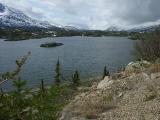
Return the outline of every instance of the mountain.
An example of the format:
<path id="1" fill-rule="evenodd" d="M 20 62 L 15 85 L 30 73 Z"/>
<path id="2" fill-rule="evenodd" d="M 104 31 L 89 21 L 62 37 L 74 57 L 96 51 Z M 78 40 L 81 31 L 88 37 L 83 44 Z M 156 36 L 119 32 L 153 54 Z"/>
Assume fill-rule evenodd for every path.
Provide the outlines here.
<path id="1" fill-rule="evenodd" d="M 160 31 L 160 24 L 158 25 L 145 26 L 141 27 L 143 26 L 139 27 L 136 27 L 128 30 L 128 31 L 133 32 L 149 32 Z"/>
<path id="2" fill-rule="evenodd" d="M 111 26 L 105 30 L 108 31 L 113 32 L 118 31 L 123 31 L 125 29 L 115 26 Z"/>
<path id="3" fill-rule="evenodd" d="M 152 32 L 157 30 L 160 31 L 160 21 L 159 23 L 153 24 L 146 24 L 148 25 L 143 24 L 138 26 L 137 24 L 137 26 L 127 27 L 122 27 L 112 26 L 106 29 L 106 31 L 113 32 L 123 31 L 132 32 Z"/>
<path id="4" fill-rule="evenodd" d="M 24 14 L 22 11 L 9 7 L 1 3 L 0 4 L 0 28 L 51 28 L 56 27 L 52 25 L 47 22 L 44 22 L 33 19 Z"/>
<path id="5" fill-rule="evenodd" d="M 68 30 L 72 30 L 76 31 L 81 30 L 73 26 L 64 26 L 63 28 L 68 31 Z"/>

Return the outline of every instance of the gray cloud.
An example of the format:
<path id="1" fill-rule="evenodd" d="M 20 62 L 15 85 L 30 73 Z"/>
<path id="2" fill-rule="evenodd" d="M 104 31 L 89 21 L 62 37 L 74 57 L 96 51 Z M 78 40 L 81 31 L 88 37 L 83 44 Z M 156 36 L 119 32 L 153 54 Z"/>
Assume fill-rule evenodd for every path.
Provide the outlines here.
<path id="1" fill-rule="evenodd" d="M 105 29 L 108 27 L 113 26 L 117 26 L 121 27 L 147 25 L 156 23 L 160 21 L 160 9 L 159 4 L 160 6 L 160 0 L 18 0 L 14 3 L 13 0 L 0 0 L 0 2 L 4 3 L 13 7 L 13 6 L 23 11 L 27 14 L 33 17 L 38 19 L 41 18 L 41 19 L 50 21 L 58 24 L 67 25 L 74 25 L 79 27 L 83 27 L 93 29 Z"/>
<path id="2" fill-rule="evenodd" d="M 160 9 L 159 4 L 160 6 L 160 1 L 158 0 L 138 0 L 130 1 L 132 0 L 128 0 L 123 4 L 119 3 L 119 11 L 117 15 L 117 16 L 123 20 L 125 20 L 129 22 L 131 24 L 140 24 L 145 22 L 154 21 L 158 20 L 160 17 L 160 13 L 158 12 Z"/>

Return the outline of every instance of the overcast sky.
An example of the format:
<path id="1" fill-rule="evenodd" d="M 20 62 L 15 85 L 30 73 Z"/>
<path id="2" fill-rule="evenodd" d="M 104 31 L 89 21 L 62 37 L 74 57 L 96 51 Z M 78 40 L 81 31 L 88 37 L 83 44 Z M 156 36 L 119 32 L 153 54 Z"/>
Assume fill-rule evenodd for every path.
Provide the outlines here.
<path id="1" fill-rule="evenodd" d="M 106 29 L 111 26 L 115 26 L 124 27 L 147 25 L 160 22 L 160 0 L 0 0 L 0 2 L 5 4 L 14 8 L 16 8 L 22 11 L 31 17 L 41 20 L 49 21 L 49 22 L 61 25 L 70 26 L 70 25 L 82 28 L 91 29 Z"/>

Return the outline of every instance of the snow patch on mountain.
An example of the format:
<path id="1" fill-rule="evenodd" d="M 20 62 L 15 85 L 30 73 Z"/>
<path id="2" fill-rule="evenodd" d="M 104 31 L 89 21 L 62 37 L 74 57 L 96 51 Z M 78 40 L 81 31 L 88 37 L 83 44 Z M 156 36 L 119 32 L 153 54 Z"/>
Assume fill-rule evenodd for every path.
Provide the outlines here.
<path id="1" fill-rule="evenodd" d="M 8 10 L 4 7 L 6 6 L 3 6 L 0 2 L 0 17 L 3 16 L 8 15 Z"/>
<path id="2" fill-rule="evenodd" d="M 19 10 L 9 7 L 0 3 L 0 27 L 4 27 L 2 28 L 8 27 L 6 28 L 11 27 L 11 28 L 22 27 L 27 27 L 27 28 L 31 27 L 46 28 L 55 27 L 51 25 L 47 22 L 43 22 L 33 19 L 29 17 Z"/>
<path id="3" fill-rule="evenodd" d="M 0 12 L 0 17 L 5 16 L 9 14 L 9 13 L 7 9 L 3 12 Z"/>

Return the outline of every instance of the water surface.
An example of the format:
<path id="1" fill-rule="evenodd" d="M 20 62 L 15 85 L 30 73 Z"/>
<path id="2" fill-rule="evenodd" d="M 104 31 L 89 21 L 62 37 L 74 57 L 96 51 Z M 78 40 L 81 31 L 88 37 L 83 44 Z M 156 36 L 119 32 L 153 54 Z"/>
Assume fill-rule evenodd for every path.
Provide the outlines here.
<path id="1" fill-rule="evenodd" d="M 0 39 L 0 73 L 16 69 L 14 64 L 15 60 L 26 54 L 30 50 L 32 54 L 29 58 L 26 64 L 25 64 L 21 73 L 21 78 L 28 81 L 28 85 L 32 87 L 39 85 L 41 79 L 44 79 L 46 84 L 50 84 L 54 83 L 54 72 L 57 59 L 59 58 L 61 64 L 63 75 L 68 81 L 74 70 L 78 69 L 80 72 L 81 78 L 87 78 L 101 75 L 103 71 L 104 66 L 107 65 L 110 71 L 112 72 L 125 65 L 132 60 L 131 51 L 133 47 L 133 41 L 129 40 L 124 37 L 61 37 L 57 38 L 48 38 L 29 40 L 13 42 L 6 42 Z M 52 41 L 64 43 L 64 45 L 59 47 L 53 48 L 40 48 L 40 44 L 47 42 L 54 42 Z M 7 82 L 3 87 L 9 90 L 10 86 Z"/>

